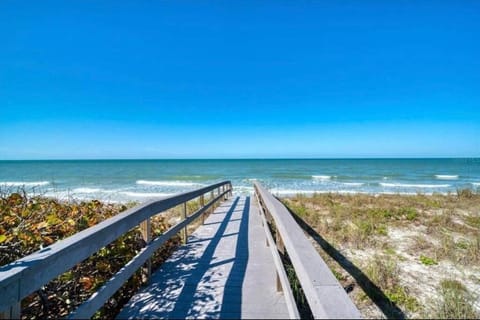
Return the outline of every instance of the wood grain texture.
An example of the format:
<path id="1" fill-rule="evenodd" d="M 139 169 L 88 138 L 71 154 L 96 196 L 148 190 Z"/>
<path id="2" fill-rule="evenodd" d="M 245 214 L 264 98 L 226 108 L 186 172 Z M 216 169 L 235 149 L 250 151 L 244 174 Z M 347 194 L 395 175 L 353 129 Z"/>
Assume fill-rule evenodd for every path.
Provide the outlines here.
<path id="1" fill-rule="evenodd" d="M 289 314 L 284 294 L 276 292 L 276 279 L 275 264 L 270 250 L 265 244 L 265 234 L 257 207 L 250 202 L 250 197 L 238 197 L 227 201 L 215 210 L 197 230 L 189 236 L 189 241 L 175 252 L 152 277 L 152 283 L 132 298 L 117 317 L 121 319 L 130 318 L 267 318 L 288 318 Z"/>
<path id="2" fill-rule="evenodd" d="M 344 290 L 324 261 L 307 238 L 300 227 L 282 203 L 279 201 L 262 186 L 258 182 L 254 182 L 255 191 L 258 196 L 261 206 L 266 210 L 271 217 L 276 227 L 278 233 L 283 241 L 283 245 L 288 254 L 304 292 L 312 313 L 315 318 L 361 318 L 360 312 L 350 299 Z"/>
<path id="3" fill-rule="evenodd" d="M 196 190 L 145 203 L 125 211 L 96 225 L 65 239 L 5 266 L 0 267 L 0 311 L 18 303 L 22 299 L 59 275 L 65 272 L 94 253 L 152 216 L 160 213 L 199 196 L 225 185 L 229 185 L 229 181 L 225 181 Z M 212 206 L 214 201 L 220 200 L 223 195 L 219 195 L 206 206 L 202 212 Z"/>

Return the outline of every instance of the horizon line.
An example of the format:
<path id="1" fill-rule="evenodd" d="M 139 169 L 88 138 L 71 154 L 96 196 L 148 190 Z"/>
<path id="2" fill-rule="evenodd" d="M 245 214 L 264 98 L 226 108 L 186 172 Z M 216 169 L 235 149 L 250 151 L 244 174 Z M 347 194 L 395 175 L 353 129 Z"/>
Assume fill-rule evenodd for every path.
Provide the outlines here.
<path id="1" fill-rule="evenodd" d="M 424 159 L 479 159 L 480 155 L 478 156 L 458 156 L 454 157 L 448 156 L 440 156 L 420 157 L 404 156 L 392 157 L 388 156 L 366 157 L 260 157 L 256 158 L 252 157 L 206 158 L 197 157 L 199 158 L 120 158 L 122 157 L 114 158 L 66 158 L 34 159 L 0 159 L 0 162 L 13 161 L 147 161 L 145 160 L 154 161 L 193 161 L 200 160 L 198 161 L 213 160 L 365 160 L 388 159 L 403 159 L 407 160 L 412 159 L 412 160 L 417 159 L 419 160 Z"/>

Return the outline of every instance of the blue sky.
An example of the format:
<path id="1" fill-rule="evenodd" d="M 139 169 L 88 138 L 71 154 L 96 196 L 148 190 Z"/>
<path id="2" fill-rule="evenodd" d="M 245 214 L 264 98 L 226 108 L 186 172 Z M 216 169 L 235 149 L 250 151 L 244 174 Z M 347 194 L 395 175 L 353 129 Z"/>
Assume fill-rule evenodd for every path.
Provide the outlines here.
<path id="1" fill-rule="evenodd" d="M 122 1 L 3 1 L 0 5 L 0 159 L 153 158 L 384 157 L 480 157 L 480 2 L 476 1 Z"/>

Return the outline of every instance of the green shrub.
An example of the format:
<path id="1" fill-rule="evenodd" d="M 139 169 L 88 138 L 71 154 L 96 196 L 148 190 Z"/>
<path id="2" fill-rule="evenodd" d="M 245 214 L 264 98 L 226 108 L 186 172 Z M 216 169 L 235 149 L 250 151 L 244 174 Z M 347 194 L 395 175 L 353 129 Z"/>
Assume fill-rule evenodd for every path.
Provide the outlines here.
<path id="1" fill-rule="evenodd" d="M 388 236 L 388 230 L 386 225 L 381 224 L 376 227 L 377 234 L 386 236 L 387 234 Z"/>
<path id="2" fill-rule="evenodd" d="M 396 304 L 404 306 L 407 310 L 411 311 L 415 311 L 419 309 L 420 305 L 415 297 L 412 296 L 408 294 L 408 290 L 404 287 L 400 285 L 396 285 L 388 290 L 387 289 L 385 293 L 390 300 Z"/>
<path id="3" fill-rule="evenodd" d="M 456 245 L 458 248 L 463 249 L 468 249 L 469 245 L 469 243 L 461 240 L 457 242 Z"/>
<path id="4" fill-rule="evenodd" d="M 407 207 L 405 208 L 401 208 L 398 213 L 401 216 L 405 218 L 410 221 L 414 220 L 418 217 L 418 213 L 416 209 L 415 208 Z"/>
<path id="5" fill-rule="evenodd" d="M 390 256 L 382 257 L 384 256 L 375 255 L 369 262 L 369 263 L 365 269 L 368 276 L 385 294 L 392 302 L 403 306 L 409 310 L 414 311 L 418 309 L 419 305 L 416 299 L 408 294 L 408 289 L 401 285 L 399 275 L 400 270 L 394 259 Z"/>
<path id="6" fill-rule="evenodd" d="M 466 219 L 466 223 L 471 226 L 476 228 L 480 228 L 480 216 L 467 216 Z"/>
<path id="7" fill-rule="evenodd" d="M 422 255 L 420 257 L 420 261 L 425 265 L 429 266 L 431 265 L 435 265 L 439 263 L 435 260 L 429 257 Z"/>
<path id="8" fill-rule="evenodd" d="M 105 204 L 96 200 L 79 202 L 62 202 L 52 199 L 40 197 L 29 197 L 24 194 L 16 193 L 0 196 L 0 266 L 11 263 L 55 242 L 77 233 L 127 209 L 125 205 Z M 142 238 L 138 228 L 134 228 L 93 255 L 43 286 L 39 291 L 47 299 L 46 303 L 36 292 L 22 300 L 22 316 L 29 319 L 66 317 L 70 312 L 89 297 L 131 259 L 142 247 Z M 113 318 L 119 310 L 142 284 L 141 272 L 137 272 L 130 279 L 97 313 L 97 317 Z M 178 243 L 178 238 L 169 241 L 152 256 L 152 264 L 154 268 L 163 262 Z M 153 236 L 158 236 L 170 227 L 163 215 L 158 215 L 152 218 Z"/>

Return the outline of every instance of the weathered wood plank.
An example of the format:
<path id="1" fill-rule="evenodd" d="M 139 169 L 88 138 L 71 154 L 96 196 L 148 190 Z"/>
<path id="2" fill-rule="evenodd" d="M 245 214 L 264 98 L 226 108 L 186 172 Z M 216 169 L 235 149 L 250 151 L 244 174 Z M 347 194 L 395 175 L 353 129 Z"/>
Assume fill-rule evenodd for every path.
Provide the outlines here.
<path id="1" fill-rule="evenodd" d="M 132 298 L 117 317 L 121 319 L 133 318 L 246 318 L 254 316 L 258 318 L 287 318 L 289 314 L 284 295 L 275 291 L 275 268 L 273 258 L 269 250 L 265 245 L 265 235 L 259 214 L 248 198 L 236 198 L 217 208 L 195 232 L 190 235 L 188 243 L 180 247 L 152 276 L 152 283 Z"/>
<path id="2" fill-rule="evenodd" d="M 151 256 L 159 248 L 175 235 L 196 219 L 213 205 L 216 201 L 220 200 L 222 195 L 216 198 L 205 206 L 201 208 L 193 214 L 169 229 L 163 234 L 154 239 L 148 244 L 104 285 L 86 301 L 81 305 L 72 313 L 68 317 L 72 319 L 84 319 L 89 318 L 118 290 Z"/>
<path id="3" fill-rule="evenodd" d="M 123 212 L 96 225 L 65 239 L 5 266 L 0 267 L 0 309 L 11 306 L 46 283 L 60 274 L 68 270 L 117 238 L 150 217 L 220 187 L 229 182 L 221 182 L 207 187 L 158 200 L 145 203 Z"/>
<path id="4" fill-rule="evenodd" d="M 277 291 L 280 284 L 283 293 L 284 293 L 290 319 L 299 319 L 300 317 L 298 310 L 287 275 L 280 257 L 279 253 L 276 248 L 275 243 L 272 236 L 270 231 L 265 217 L 262 210 L 260 213 L 263 227 L 265 232 L 268 245 L 272 254 L 273 259 L 275 266 L 277 274 L 277 279 L 280 283 L 277 283 Z"/>
<path id="5" fill-rule="evenodd" d="M 272 195 L 257 182 L 254 182 L 254 186 L 257 193 L 262 204 L 272 217 L 275 223 L 277 230 L 281 236 L 284 245 L 303 289 L 311 310 L 315 318 L 361 318 L 361 314 L 345 292 L 342 287 L 326 264 L 306 237 L 302 230 L 295 221 L 283 204 Z"/>
<path id="6" fill-rule="evenodd" d="M 0 319 L 20 319 L 21 309 L 21 303 L 19 302 L 3 310 L 0 310 Z"/>
<path id="7" fill-rule="evenodd" d="M 144 239 L 146 246 L 150 243 L 152 239 L 151 220 L 149 217 L 147 220 L 143 221 L 140 225 L 140 231 L 142 235 L 143 241 Z M 151 259 L 148 259 L 145 264 L 146 264 L 143 268 L 142 272 L 143 282 L 148 282 L 150 278 L 151 274 Z"/>

